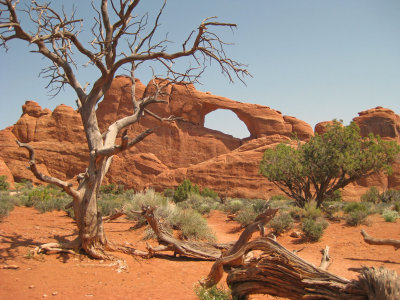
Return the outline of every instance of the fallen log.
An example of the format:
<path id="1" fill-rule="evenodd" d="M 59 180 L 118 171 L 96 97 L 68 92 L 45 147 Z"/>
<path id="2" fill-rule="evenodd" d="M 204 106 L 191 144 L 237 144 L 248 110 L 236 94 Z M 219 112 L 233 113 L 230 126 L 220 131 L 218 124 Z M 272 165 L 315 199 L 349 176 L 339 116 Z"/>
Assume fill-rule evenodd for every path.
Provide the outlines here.
<path id="1" fill-rule="evenodd" d="M 252 251 L 258 250 L 262 252 L 259 256 L 243 263 L 243 265 L 228 270 L 227 283 L 232 290 L 232 295 L 238 299 L 245 299 L 252 294 L 265 294 L 292 299 L 392 299 L 400 299 L 400 279 L 396 273 L 383 268 L 379 269 L 373 268 L 363 268 L 358 280 L 349 280 L 338 276 L 316 267 L 286 249 L 277 242 L 269 238 L 259 238 L 245 244 L 235 253 L 217 260 L 212 267 L 213 272 L 222 272 L 223 266 L 232 262 Z M 207 278 L 200 282 L 207 287 L 211 287 L 221 279 L 211 271 Z"/>
<path id="2" fill-rule="evenodd" d="M 145 218 L 147 222 L 153 230 L 157 237 L 158 242 L 160 245 L 156 247 L 152 247 L 148 245 L 147 250 L 149 251 L 150 257 L 158 252 L 165 251 L 173 251 L 175 256 L 177 254 L 194 257 L 207 260 L 216 260 L 223 256 L 229 255 L 234 252 L 244 244 L 250 240 L 254 232 L 260 231 L 261 235 L 264 235 L 264 228 L 265 224 L 274 217 L 278 209 L 269 209 L 257 216 L 254 222 L 247 226 L 239 238 L 238 241 L 224 244 L 188 241 L 179 240 L 174 237 L 166 230 L 162 224 L 154 214 L 155 208 L 148 206 L 144 206 L 141 213 Z M 241 260 L 235 263 L 240 264 Z"/>
<path id="3" fill-rule="evenodd" d="M 157 237 L 157 240 L 160 245 L 156 247 L 146 246 L 150 257 L 158 252 L 165 251 L 173 251 L 175 256 L 176 254 L 193 257 L 206 260 L 215 260 L 221 257 L 222 253 L 232 246 L 232 243 L 224 244 L 217 244 L 205 242 L 185 241 L 177 239 L 171 235 L 171 233 L 166 230 L 162 224 L 154 214 L 155 208 L 148 206 L 144 206 L 141 213 L 145 218 Z"/>
<path id="4" fill-rule="evenodd" d="M 384 245 L 393 246 L 395 249 L 396 250 L 400 248 L 400 240 L 388 239 L 382 239 L 374 238 L 370 236 L 363 230 L 361 230 L 361 235 L 363 236 L 364 240 L 367 244 L 376 245 Z"/>

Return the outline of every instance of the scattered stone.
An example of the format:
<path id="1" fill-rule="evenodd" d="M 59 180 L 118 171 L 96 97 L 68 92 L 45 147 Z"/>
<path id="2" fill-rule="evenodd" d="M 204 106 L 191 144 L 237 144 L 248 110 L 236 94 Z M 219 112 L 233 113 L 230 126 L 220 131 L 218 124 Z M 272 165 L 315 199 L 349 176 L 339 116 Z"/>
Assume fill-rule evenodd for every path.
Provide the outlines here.
<path id="1" fill-rule="evenodd" d="M 58 293 L 59 292 L 55 291 L 51 294 L 54 296 L 56 296 Z"/>
<path id="2" fill-rule="evenodd" d="M 5 265 L 1 267 L 3 268 L 1 269 L 19 269 L 19 266 L 15 265 Z"/>
<path id="3" fill-rule="evenodd" d="M 290 235 L 290 237 L 296 238 L 300 238 L 301 236 L 301 232 L 297 231 L 293 231 Z"/>
<path id="4" fill-rule="evenodd" d="M 30 285 L 29 288 L 32 289 L 36 287 L 34 285 Z"/>
<path id="5" fill-rule="evenodd" d="M 43 298 L 47 298 L 49 296 L 47 294 L 43 294 L 42 296 Z"/>

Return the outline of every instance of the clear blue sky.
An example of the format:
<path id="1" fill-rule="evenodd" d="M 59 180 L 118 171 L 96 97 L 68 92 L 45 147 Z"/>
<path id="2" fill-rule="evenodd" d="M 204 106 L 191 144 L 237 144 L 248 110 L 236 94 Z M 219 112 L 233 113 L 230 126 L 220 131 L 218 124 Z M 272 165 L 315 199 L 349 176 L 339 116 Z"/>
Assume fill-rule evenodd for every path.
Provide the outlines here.
<path id="1" fill-rule="evenodd" d="M 224 39 L 235 44 L 227 49 L 231 57 L 247 65 L 254 78 L 246 78 L 247 87 L 239 82 L 231 84 L 214 67 L 204 74 L 198 89 L 240 101 L 265 105 L 305 121 L 312 126 L 321 121 L 336 119 L 343 119 L 346 124 L 361 111 L 378 106 L 387 107 L 400 114 L 400 1 L 395 0 L 233 0 L 169 0 L 162 19 L 162 32 L 169 32 L 169 38 L 179 45 L 186 35 L 206 17 L 218 16 L 219 20 L 238 24 L 238 30 L 224 32 Z M 45 92 L 46 81 L 37 77 L 41 67 L 46 62 L 37 54 L 30 53 L 26 42 L 11 43 L 9 52 L 0 51 L 0 81 L 1 101 L 0 129 L 15 123 L 21 114 L 21 106 L 28 99 L 36 101 L 43 107 L 53 108 L 61 103 L 75 107 L 76 97 L 69 88 L 52 100 Z M 229 118 L 218 116 L 207 120 L 207 125 L 225 131 L 229 130 L 239 136 L 247 135 Z M 91 10 L 89 0 L 52 1 L 68 8 L 72 2 L 77 3 L 79 16 L 86 17 Z M 162 0 L 142 1 L 141 10 L 153 13 L 157 10 Z M 83 82 L 94 77 L 90 70 L 85 70 L 82 74 Z M 137 75 L 145 84 L 149 79 L 149 72 L 144 72 Z M 84 27 L 87 33 L 91 28 Z"/>

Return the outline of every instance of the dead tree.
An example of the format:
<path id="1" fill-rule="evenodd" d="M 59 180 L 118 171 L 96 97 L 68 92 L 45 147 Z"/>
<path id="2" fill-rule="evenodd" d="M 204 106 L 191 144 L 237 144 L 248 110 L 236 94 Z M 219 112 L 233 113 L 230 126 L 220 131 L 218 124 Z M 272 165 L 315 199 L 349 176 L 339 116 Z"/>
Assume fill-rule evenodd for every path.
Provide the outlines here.
<path id="1" fill-rule="evenodd" d="M 34 149 L 26 144 L 18 144 L 30 150 L 30 167 L 35 176 L 44 182 L 57 185 L 73 198 L 73 206 L 79 231 L 77 239 L 70 246 L 78 247 L 94 258 L 108 258 L 106 250 L 112 248 L 104 233 L 102 218 L 97 208 L 97 202 L 99 189 L 112 161 L 112 156 L 129 149 L 152 133 L 154 129 L 149 129 L 130 139 L 124 134 L 119 145 L 116 141 L 118 135 L 129 126 L 139 121 L 142 116 L 146 114 L 157 119 L 171 121 L 176 119 L 154 115 L 148 105 L 165 102 L 159 99 L 165 87 L 170 84 L 179 82 L 196 83 L 208 64 L 214 62 L 231 82 L 235 77 L 242 80 L 248 73 L 244 66 L 227 56 L 225 50 L 226 43 L 212 30 L 216 28 L 235 28 L 235 24 L 217 22 L 216 18 L 207 18 L 183 40 L 181 49 L 170 51 L 168 38 L 156 40 L 160 19 L 166 4 L 166 0 L 150 26 L 149 15 L 137 16 L 137 8 L 142 1 L 138 0 L 102 0 L 92 4 L 94 15 L 94 26 L 85 25 L 87 21 L 76 17 L 79 11 L 75 10 L 70 13 L 53 9 L 50 3 L 43 3 L 35 0 L 29 1 L 29 7 L 22 6 L 18 0 L 0 0 L 0 45 L 7 50 L 9 42 L 13 40 L 25 41 L 31 47 L 36 47 L 31 51 L 44 56 L 51 65 L 42 70 L 41 74 L 48 78 L 51 91 L 55 96 L 67 85 L 71 86 L 77 95 L 77 105 L 87 140 L 89 159 L 87 170 L 78 176 L 78 188 L 69 183 L 51 176 L 45 176 L 37 170 L 34 157 Z M 131 95 L 133 114 L 113 122 L 104 132 L 100 131 L 95 111 L 97 105 L 111 85 L 113 79 L 118 72 L 127 69 L 132 82 Z M 154 80 L 154 93 L 138 100 L 135 93 L 135 72 L 145 61 L 157 64 L 163 71 L 153 77 L 161 77 L 167 80 Z M 77 78 L 78 62 L 82 57 L 88 61 L 86 67 L 96 68 L 100 75 L 91 85 L 82 85 Z M 79 38 L 82 27 L 91 28 L 92 40 L 87 45 Z M 194 67 L 189 66 L 179 70 L 174 61 L 185 57 L 194 61 Z"/>
<path id="2" fill-rule="evenodd" d="M 389 300 L 400 299 L 400 279 L 396 272 L 381 268 L 363 268 L 358 280 L 348 280 L 316 267 L 286 249 L 277 242 L 269 238 L 260 238 L 245 244 L 236 252 L 215 262 L 208 277 L 200 283 L 209 288 L 218 283 L 220 277 L 214 275 L 215 272 L 222 272 L 224 266 L 245 257 L 247 253 L 257 250 L 262 252 L 259 256 L 244 262 L 243 265 L 228 270 L 227 283 L 232 290 L 232 295 L 238 299 L 245 299 L 252 294 L 265 294 L 292 299 L 376 299 Z"/>

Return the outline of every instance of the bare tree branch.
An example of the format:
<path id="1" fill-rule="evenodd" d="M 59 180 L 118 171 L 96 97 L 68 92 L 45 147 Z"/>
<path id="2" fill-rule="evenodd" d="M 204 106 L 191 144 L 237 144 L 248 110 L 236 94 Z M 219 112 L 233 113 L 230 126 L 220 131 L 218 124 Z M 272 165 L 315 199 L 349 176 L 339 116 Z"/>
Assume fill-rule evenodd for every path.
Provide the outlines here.
<path id="1" fill-rule="evenodd" d="M 396 250 L 400 248 L 400 240 L 388 239 L 383 239 L 375 238 L 370 236 L 363 230 L 361 230 L 361 235 L 363 236 L 364 240 L 367 244 L 374 245 L 384 245 L 393 246 L 395 249 Z"/>
<path id="2" fill-rule="evenodd" d="M 111 147 L 107 148 L 103 148 L 96 151 L 95 152 L 96 157 L 109 157 L 113 155 L 117 154 L 125 150 L 130 148 L 144 139 L 149 135 L 153 133 L 155 131 L 152 129 L 147 129 L 147 130 L 143 132 L 130 141 L 128 142 L 122 141 L 124 142 L 120 145 L 114 145 Z"/>
<path id="3" fill-rule="evenodd" d="M 57 178 L 45 175 L 38 170 L 36 165 L 34 148 L 28 144 L 24 143 L 19 142 L 21 141 L 16 140 L 16 142 L 19 146 L 20 147 L 26 148 L 29 152 L 29 163 L 31 172 L 40 180 L 47 183 L 53 184 L 61 188 L 67 193 L 73 197 L 77 197 L 79 196 L 79 192 L 72 188 L 72 184 L 61 180 Z"/>

